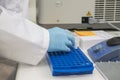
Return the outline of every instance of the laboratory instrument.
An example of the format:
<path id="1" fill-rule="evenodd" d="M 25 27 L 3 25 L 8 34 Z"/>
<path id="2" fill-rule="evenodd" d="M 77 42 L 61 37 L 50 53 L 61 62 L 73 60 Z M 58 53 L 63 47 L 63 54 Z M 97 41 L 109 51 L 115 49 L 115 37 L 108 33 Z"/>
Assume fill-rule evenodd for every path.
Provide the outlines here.
<path id="1" fill-rule="evenodd" d="M 120 45 L 120 37 L 115 37 L 113 38 L 112 38 L 107 41 L 107 45 L 110 46 Z"/>
<path id="2" fill-rule="evenodd" d="M 78 38 L 79 38 L 79 43 L 78 44 L 79 44 L 80 48 L 82 48 L 83 50 L 86 50 L 93 46 L 96 44 L 100 43 L 102 41 L 112 38 L 113 36 L 108 33 L 102 30 L 97 30 L 97 31 L 78 31 L 78 32 L 82 32 L 82 34 L 81 35 L 78 35 Z M 86 32 L 88 33 L 86 34 Z M 87 34 L 89 34 L 87 35 Z M 81 35 L 83 35 L 81 36 Z M 89 33 L 88 32 L 89 32 Z M 90 35 L 91 34 L 91 35 Z M 83 36 L 84 35 L 84 36 Z"/>
<path id="3" fill-rule="evenodd" d="M 94 62 L 101 62 L 102 60 L 102 62 L 106 61 L 104 62 L 110 61 L 114 61 L 112 62 L 116 61 L 120 61 L 120 37 L 114 37 L 112 38 L 111 38 L 107 40 L 101 42 L 95 45 L 88 49 L 88 53 Z M 115 41 L 117 42 L 114 42 Z"/>
<path id="4" fill-rule="evenodd" d="M 120 80 L 120 74 L 119 76 L 120 70 L 120 62 L 96 62 L 96 66 L 97 70 L 101 73 L 101 76 L 102 74 L 105 79 L 106 80 Z"/>
<path id="5" fill-rule="evenodd" d="M 67 1 L 63 0 L 37 0 L 37 22 L 40 24 L 72 24 L 70 23 L 74 24 L 89 23 L 89 22 L 92 23 L 96 22 L 101 23 L 105 21 L 112 22 L 120 22 L 120 7 L 119 9 L 120 5 L 120 1 L 118 0 L 86 0 L 88 1 L 84 0 L 71 0 Z M 104 27 L 103 25 L 102 27 Z"/>

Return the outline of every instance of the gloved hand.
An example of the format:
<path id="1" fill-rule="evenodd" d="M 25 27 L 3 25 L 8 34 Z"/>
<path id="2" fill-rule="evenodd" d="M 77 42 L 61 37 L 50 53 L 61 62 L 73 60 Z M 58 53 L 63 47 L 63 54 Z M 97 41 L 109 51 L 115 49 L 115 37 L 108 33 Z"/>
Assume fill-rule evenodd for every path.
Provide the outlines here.
<path id="1" fill-rule="evenodd" d="M 70 51 L 70 49 L 74 47 L 75 43 L 75 39 L 73 35 L 68 31 L 57 27 L 49 29 L 48 29 L 50 37 L 49 45 L 48 52 L 61 51 L 66 51 L 66 52 Z"/>

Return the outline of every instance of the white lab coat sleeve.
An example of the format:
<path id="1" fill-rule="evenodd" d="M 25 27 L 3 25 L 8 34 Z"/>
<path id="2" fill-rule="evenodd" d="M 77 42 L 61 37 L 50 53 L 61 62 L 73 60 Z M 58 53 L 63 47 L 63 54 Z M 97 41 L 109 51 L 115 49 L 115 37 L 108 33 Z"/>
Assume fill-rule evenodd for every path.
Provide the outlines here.
<path id="1" fill-rule="evenodd" d="M 0 56 L 19 62 L 35 65 L 38 64 L 43 57 L 46 53 L 49 45 L 49 34 L 48 30 L 43 28 L 44 27 L 39 26 L 28 20 L 23 18 L 18 17 L 14 15 L 14 17 L 12 14 L 12 16 L 8 14 L 5 10 L 5 9 L 2 8 L 2 11 L 0 15 Z"/>
<path id="2" fill-rule="evenodd" d="M 6 9 L 8 12 L 9 10 L 9 13 L 13 14 L 14 13 L 19 16 L 28 18 L 28 11 L 29 7 L 28 3 L 29 5 L 29 0 L 0 0 L 0 5 Z"/>

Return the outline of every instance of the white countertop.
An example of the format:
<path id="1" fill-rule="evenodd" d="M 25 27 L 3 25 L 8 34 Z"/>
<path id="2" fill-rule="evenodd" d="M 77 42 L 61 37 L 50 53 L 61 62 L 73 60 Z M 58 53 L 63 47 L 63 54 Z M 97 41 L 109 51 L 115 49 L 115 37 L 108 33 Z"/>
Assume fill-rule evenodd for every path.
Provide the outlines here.
<path id="1" fill-rule="evenodd" d="M 98 72 L 96 68 L 94 68 L 93 74 L 78 75 L 62 76 L 52 76 L 52 73 L 48 64 L 46 58 L 42 58 L 44 59 L 38 64 L 40 65 L 34 66 L 33 66 L 25 64 L 19 64 L 16 76 L 16 80 L 105 80 L 103 76 Z M 33 11 L 31 12 L 30 13 L 30 17 L 31 15 L 30 20 L 32 20 L 34 22 L 36 22 L 35 17 L 36 19 L 36 11 L 34 7 L 35 7 L 35 0 L 30 0 L 31 2 L 30 4 L 31 8 L 30 6 L 30 11 Z M 114 33 L 111 32 L 110 34 L 116 33 L 113 35 L 118 34 L 119 34 L 120 30 L 119 32 L 112 32 Z M 87 52 L 85 52 L 86 56 L 88 56 Z"/>
<path id="2" fill-rule="evenodd" d="M 96 66 L 94 69 L 93 74 L 78 75 L 63 76 L 52 76 L 52 73 L 48 64 L 46 58 L 42 58 L 44 59 L 36 66 L 33 66 L 25 64 L 19 64 L 16 76 L 16 80 L 106 80 L 106 78 L 102 76 L 99 72 L 98 70 L 97 72 Z M 116 31 L 118 32 L 108 32 L 111 34 L 116 35 L 114 36 L 120 35 L 120 33 L 119 35 L 120 31 Z M 87 51 L 84 51 L 85 55 L 91 60 L 89 56 L 88 55 Z M 95 64 L 93 65 L 95 66 Z"/>
<path id="3" fill-rule="evenodd" d="M 42 58 L 44 59 L 41 61 L 39 65 L 35 66 L 28 65 L 24 64 L 19 64 L 18 71 L 17 70 L 16 80 L 105 80 L 103 76 L 98 72 L 96 68 L 94 68 L 93 74 L 87 74 L 81 75 L 77 75 L 63 76 L 52 76 L 52 73 L 48 64 L 46 58 Z"/>

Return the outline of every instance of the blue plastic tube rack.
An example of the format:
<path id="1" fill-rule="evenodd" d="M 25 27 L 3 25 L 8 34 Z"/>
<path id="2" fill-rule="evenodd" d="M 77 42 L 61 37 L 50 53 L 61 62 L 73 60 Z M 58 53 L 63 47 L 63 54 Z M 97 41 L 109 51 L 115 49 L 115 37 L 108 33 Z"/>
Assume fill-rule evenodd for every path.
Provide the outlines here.
<path id="1" fill-rule="evenodd" d="M 47 55 L 48 60 L 52 73 L 53 76 L 60 76 L 67 75 L 82 74 L 90 74 L 92 73 L 94 69 L 93 64 L 84 54 L 78 47 L 77 49 L 73 49 L 69 52 L 54 52 L 48 53 L 48 57 Z"/>

